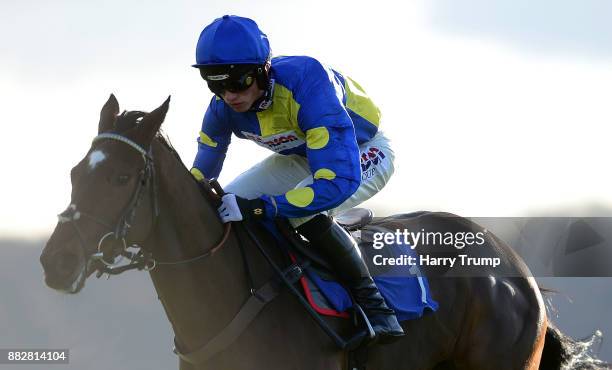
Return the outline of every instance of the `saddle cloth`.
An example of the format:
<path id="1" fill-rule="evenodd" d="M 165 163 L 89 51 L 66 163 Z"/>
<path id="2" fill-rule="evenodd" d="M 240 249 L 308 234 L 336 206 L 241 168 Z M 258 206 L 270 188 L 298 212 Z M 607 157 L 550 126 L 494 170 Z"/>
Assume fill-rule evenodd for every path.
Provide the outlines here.
<path id="1" fill-rule="evenodd" d="M 435 312 L 438 308 L 438 303 L 431 297 L 427 278 L 421 274 L 417 266 L 385 266 L 375 265 L 373 261 L 380 261 L 382 258 L 373 258 L 377 255 L 388 258 L 394 258 L 404 260 L 409 256 L 417 256 L 415 251 L 408 246 L 396 243 L 377 249 L 372 248 L 372 234 L 382 230 L 375 226 L 367 226 L 352 233 L 360 248 L 362 256 L 366 262 L 376 284 L 379 290 L 389 306 L 395 311 L 399 321 L 417 319 L 429 312 Z M 353 304 L 349 294 L 342 284 L 335 280 L 331 280 L 326 274 L 320 273 L 315 267 L 306 267 L 300 281 L 305 297 L 314 309 L 321 315 L 345 318 L 350 318 L 348 311 L 352 308 Z M 288 243 L 273 222 L 267 222 L 263 224 L 273 235 L 284 250 Z M 295 257 L 289 252 L 291 258 L 295 263 Z"/>

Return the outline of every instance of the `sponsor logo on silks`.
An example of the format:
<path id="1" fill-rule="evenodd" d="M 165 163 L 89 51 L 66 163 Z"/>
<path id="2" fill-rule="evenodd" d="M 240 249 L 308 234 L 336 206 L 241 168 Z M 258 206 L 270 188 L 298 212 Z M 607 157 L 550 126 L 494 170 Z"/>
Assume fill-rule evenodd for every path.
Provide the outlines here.
<path id="1" fill-rule="evenodd" d="M 367 152 L 361 152 L 361 165 L 362 173 L 369 169 L 373 165 L 378 165 L 380 161 L 384 160 L 386 157 L 384 153 L 379 149 L 375 147 L 370 147 Z"/>
<path id="2" fill-rule="evenodd" d="M 370 147 L 367 152 L 361 152 L 361 164 L 362 174 L 361 178 L 362 182 L 370 179 L 374 177 L 377 171 L 377 165 L 383 161 L 386 157 L 384 153 L 379 149 L 375 147 Z"/>
<path id="3" fill-rule="evenodd" d="M 259 145 L 263 147 L 267 148 L 276 152 L 280 152 L 286 150 L 298 147 L 306 142 L 298 137 L 295 131 L 291 130 L 281 133 L 264 137 L 251 133 L 244 131 L 241 132 L 246 138 L 253 141 Z"/>

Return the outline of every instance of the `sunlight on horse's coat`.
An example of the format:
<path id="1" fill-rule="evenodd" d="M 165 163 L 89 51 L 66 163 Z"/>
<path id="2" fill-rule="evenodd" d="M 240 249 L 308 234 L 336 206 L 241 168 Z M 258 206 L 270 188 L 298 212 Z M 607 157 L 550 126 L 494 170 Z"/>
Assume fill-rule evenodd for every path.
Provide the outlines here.
<path id="1" fill-rule="evenodd" d="M 515 289 L 510 282 L 509 282 L 504 279 L 502 282 L 502 283 L 508 290 L 510 294 L 510 295 L 514 297 L 516 294 Z"/>
<path id="2" fill-rule="evenodd" d="M 97 150 L 92 152 L 89 156 L 89 160 L 88 165 L 89 163 L 89 169 L 92 170 L 100 163 L 106 159 L 106 155 L 100 150 Z"/>
<path id="3" fill-rule="evenodd" d="M 491 285 L 491 287 L 494 287 L 495 286 L 497 282 L 495 277 L 491 275 L 490 274 L 489 278 Z"/>

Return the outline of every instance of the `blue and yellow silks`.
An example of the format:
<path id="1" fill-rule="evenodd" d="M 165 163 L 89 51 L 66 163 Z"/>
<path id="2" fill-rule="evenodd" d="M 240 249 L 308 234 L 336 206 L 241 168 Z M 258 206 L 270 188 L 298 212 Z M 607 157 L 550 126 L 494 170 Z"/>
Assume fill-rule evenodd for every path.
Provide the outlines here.
<path id="1" fill-rule="evenodd" d="M 194 176 L 211 178 L 219 176 L 232 134 L 240 138 L 252 140 L 259 145 L 281 154 L 296 154 L 306 157 L 314 180 L 312 184 L 301 188 L 293 189 L 282 195 L 262 197 L 266 205 L 266 216 L 271 217 L 280 216 L 292 218 L 307 216 L 331 209 L 341 204 L 356 191 L 360 184 L 361 173 L 358 145 L 368 141 L 376 134 L 380 120 L 380 111 L 359 85 L 349 78 L 323 65 L 315 59 L 303 56 L 290 56 L 272 58 L 271 77 L 274 81 L 271 106 L 263 111 L 239 113 L 234 111 L 219 98 L 213 97 L 205 114 L 198 140 L 198 150 L 192 170 Z"/>

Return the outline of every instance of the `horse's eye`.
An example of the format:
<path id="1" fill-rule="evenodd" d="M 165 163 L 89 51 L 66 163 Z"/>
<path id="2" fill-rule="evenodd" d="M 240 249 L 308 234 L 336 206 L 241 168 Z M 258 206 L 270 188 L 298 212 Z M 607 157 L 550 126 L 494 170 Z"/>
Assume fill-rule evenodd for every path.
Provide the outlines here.
<path id="1" fill-rule="evenodd" d="M 127 174 L 120 174 L 115 177 L 114 182 L 115 185 L 124 185 L 128 183 L 130 179 L 131 176 Z"/>

